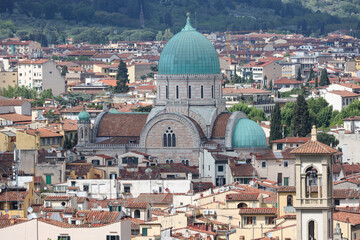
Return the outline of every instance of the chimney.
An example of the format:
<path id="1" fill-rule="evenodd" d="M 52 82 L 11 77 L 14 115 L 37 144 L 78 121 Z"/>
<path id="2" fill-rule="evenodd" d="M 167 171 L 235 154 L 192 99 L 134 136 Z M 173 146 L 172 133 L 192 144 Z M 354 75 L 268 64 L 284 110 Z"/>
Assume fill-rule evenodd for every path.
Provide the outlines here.
<path id="1" fill-rule="evenodd" d="M 311 141 L 317 141 L 317 130 L 315 125 L 313 125 L 311 132 Z"/>

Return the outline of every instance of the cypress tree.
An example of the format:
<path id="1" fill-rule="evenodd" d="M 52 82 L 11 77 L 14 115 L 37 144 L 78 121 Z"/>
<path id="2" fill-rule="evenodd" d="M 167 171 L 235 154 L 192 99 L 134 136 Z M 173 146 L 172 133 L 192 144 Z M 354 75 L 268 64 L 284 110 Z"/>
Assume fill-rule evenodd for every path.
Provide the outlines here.
<path id="1" fill-rule="evenodd" d="M 328 74 L 326 68 L 324 68 L 321 73 L 320 78 L 320 80 L 319 85 L 322 86 L 330 85 L 330 80 L 329 82 Z"/>
<path id="2" fill-rule="evenodd" d="M 296 101 L 293 111 L 292 124 L 291 122 L 292 132 L 293 136 L 304 137 L 311 131 L 311 126 L 310 122 L 308 106 L 306 101 L 303 95 L 299 95 Z"/>
<path id="3" fill-rule="evenodd" d="M 270 141 L 277 140 L 282 138 L 282 133 L 281 114 L 280 107 L 279 103 L 276 103 L 274 108 L 271 114 L 270 134 L 269 142 Z"/>
<path id="4" fill-rule="evenodd" d="M 316 77 L 315 80 L 315 88 L 319 87 L 318 86 L 318 77 Z"/>
<path id="5" fill-rule="evenodd" d="M 298 81 L 302 81 L 301 72 L 300 68 L 299 68 L 297 73 L 296 80 Z"/>
<path id="6" fill-rule="evenodd" d="M 116 78 L 117 80 L 115 88 L 114 87 L 114 92 L 119 93 L 127 93 L 129 90 L 128 86 L 126 85 L 129 81 L 128 76 L 128 71 L 126 65 L 126 63 L 121 60 L 120 61 L 117 72 Z"/>
<path id="7" fill-rule="evenodd" d="M 311 68 L 308 80 L 308 82 L 312 80 L 314 77 L 314 72 L 312 68 Z"/>

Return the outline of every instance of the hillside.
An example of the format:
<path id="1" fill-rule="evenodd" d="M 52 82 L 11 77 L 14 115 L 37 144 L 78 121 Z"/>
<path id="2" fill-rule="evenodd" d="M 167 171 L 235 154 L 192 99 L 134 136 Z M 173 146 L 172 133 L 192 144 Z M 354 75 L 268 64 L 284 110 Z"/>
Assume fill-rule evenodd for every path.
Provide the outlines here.
<path id="1" fill-rule="evenodd" d="M 192 23 L 199 30 L 208 32 L 215 31 L 225 31 L 228 27 L 231 31 L 250 30 L 271 30 L 279 32 L 294 32 L 309 35 L 322 35 L 338 29 L 354 29 L 353 34 L 357 34 L 358 20 L 351 16 L 346 18 L 331 15 L 327 13 L 315 12 L 305 7 L 298 1 L 288 0 L 290 2 L 283 2 L 279 0 L 0 0 L 0 38 L 16 36 L 21 38 L 40 41 L 45 47 L 48 43 L 64 43 L 69 36 L 76 42 L 88 41 L 90 43 L 104 43 L 110 40 L 154 40 L 159 32 L 169 28 L 173 32 L 178 32 L 184 24 L 186 11 L 190 11 L 192 15 Z"/>

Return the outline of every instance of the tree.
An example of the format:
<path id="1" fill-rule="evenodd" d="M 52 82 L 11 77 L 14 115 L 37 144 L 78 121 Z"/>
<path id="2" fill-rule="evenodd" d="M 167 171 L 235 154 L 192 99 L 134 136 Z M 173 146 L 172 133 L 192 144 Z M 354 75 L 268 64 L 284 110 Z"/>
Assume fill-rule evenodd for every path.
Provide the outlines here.
<path id="1" fill-rule="evenodd" d="M 153 106 L 152 105 L 149 105 L 145 106 L 139 106 L 131 111 L 135 112 L 150 112 Z"/>
<path id="2" fill-rule="evenodd" d="M 277 140 L 282 138 L 282 133 L 281 114 L 280 107 L 279 103 L 276 103 L 274 108 L 271 114 L 270 132 L 270 136 L 269 141 Z"/>
<path id="3" fill-rule="evenodd" d="M 309 116 L 308 106 L 303 95 L 299 95 L 295 103 L 295 105 L 293 111 L 293 116 L 291 125 L 292 127 L 292 132 L 293 136 L 304 137 L 311 131 L 311 126 Z"/>
<path id="4" fill-rule="evenodd" d="M 273 80 L 270 80 L 269 86 L 269 90 L 273 90 Z"/>
<path id="5" fill-rule="evenodd" d="M 68 69 L 66 65 L 65 65 L 62 67 L 61 76 L 65 76 L 66 74 L 67 72 L 68 74 Z"/>
<path id="6" fill-rule="evenodd" d="M 162 31 L 158 31 L 158 34 L 156 36 L 156 41 L 163 41 L 163 36 Z"/>
<path id="7" fill-rule="evenodd" d="M 253 77 L 251 74 L 247 81 L 247 83 L 253 83 L 254 82 Z"/>
<path id="8" fill-rule="evenodd" d="M 164 41 L 168 41 L 172 38 L 174 34 L 171 32 L 169 28 L 167 29 L 166 29 L 163 35 L 163 39 Z"/>
<path id="9" fill-rule="evenodd" d="M 293 115 L 293 111 L 295 104 L 294 102 L 287 102 L 284 107 L 281 108 L 281 124 L 286 127 L 284 127 L 284 135 L 286 136 L 290 136 L 291 134 L 291 127 Z"/>
<path id="10" fill-rule="evenodd" d="M 265 74 L 263 81 L 263 88 L 266 89 L 267 89 L 268 82 L 267 77 Z"/>
<path id="11" fill-rule="evenodd" d="M 330 80 L 329 82 L 328 74 L 326 68 L 324 68 L 321 73 L 320 78 L 320 80 L 319 85 L 322 86 L 330 85 Z"/>
<path id="12" fill-rule="evenodd" d="M 315 88 L 319 87 L 318 86 L 318 77 L 316 75 L 315 80 Z"/>
<path id="13" fill-rule="evenodd" d="M 308 80 L 308 82 L 312 80 L 314 77 L 314 72 L 312 68 L 311 68 Z"/>
<path id="14" fill-rule="evenodd" d="M 254 107 L 247 107 L 249 106 L 245 103 L 236 103 L 231 108 L 230 106 L 229 111 L 232 112 L 240 111 L 244 113 L 248 116 L 248 118 L 254 121 L 264 121 L 268 120 L 265 113 L 262 109 L 258 109 Z"/>
<path id="15" fill-rule="evenodd" d="M 116 85 L 114 89 L 114 92 L 119 93 L 127 93 L 129 90 L 128 86 L 126 85 L 129 81 L 128 76 L 128 71 L 126 65 L 126 63 L 121 60 L 120 61 L 117 72 L 116 77 L 117 80 Z"/>
<path id="16" fill-rule="evenodd" d="M 298 69 L 296 79 L 298 81 L 302 81 L 301 73 L 301 69 L 299 67 Z"/>
<path id="17" fill-rule="evenodd" d="M 317 134 L 317 140 L 325 144 L 334 148 L 339 144 L 339 140 L 336 139 L 334 135 L 327 134 L 327 133 L 322 132 Z"/>

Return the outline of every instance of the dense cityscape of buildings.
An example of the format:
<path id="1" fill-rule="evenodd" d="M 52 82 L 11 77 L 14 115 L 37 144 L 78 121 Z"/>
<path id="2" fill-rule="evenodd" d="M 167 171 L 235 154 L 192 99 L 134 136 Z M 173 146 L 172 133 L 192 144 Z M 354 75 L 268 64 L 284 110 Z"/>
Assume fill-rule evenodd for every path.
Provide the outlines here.
<path id="1" fill-rule="evenodd" d="M 118 42 L 104 45 L 76 44 L 42 46 L 36 42 L 7 39 L 0 42 L 0 88 L 32 88 L 38 95 L 50 90 L 55 97 L 45 97 L 41 106 L 31 97 L 0 98 L 0 235 L 8 239 L 102 239 L 107 240 L 132 239 L 136 240 L 179 239 L 243 240 L 254 239 L 360 239 L 360 165 L 358 144 L 360 116 L 343 117 L 342 124 L 331 125 L 326 132 L 339 141 L 337 150 L 317 140 L 322 131 L 313 126 L 309 135 L 286 137 L 283 126 L 282 138 L 270 140 L 270 121 L 253 121 L 245 112 L 228 110 L 240 103 L 260 110 L 268 120 L 277 103 L 282 107 L 295 101 L 301 91 L 307 92 L 307 98 L 324 99 L 334 111 L 342 111 L 360 98 L 360 40 L 344 34 L 339 31 L 322 38 L 305 37 L 297 34 L 253 33 L 241 35 L 226 33 L 201 34 L 193 28 L 188 17 L 185 27 L 167 42 Z M 117 93 L 119 65 L 125 61 L 128 74 L 127 92 Z M 320 84 L 318 79 L 325 68 L 330 83 Z"/>

